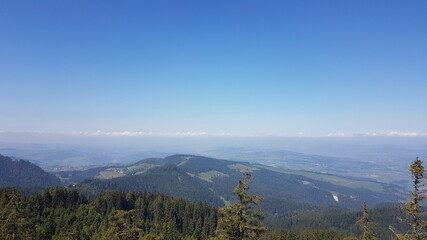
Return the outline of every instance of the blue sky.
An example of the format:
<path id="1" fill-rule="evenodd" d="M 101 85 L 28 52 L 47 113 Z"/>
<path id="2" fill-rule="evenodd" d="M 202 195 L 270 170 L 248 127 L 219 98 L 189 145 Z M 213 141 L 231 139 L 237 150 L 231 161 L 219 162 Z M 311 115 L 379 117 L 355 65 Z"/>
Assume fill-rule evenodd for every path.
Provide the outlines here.
<path id="1" fill-rule="evenodd" d="M 329 134 L 382 133 L 427 133 L 427 1 L 221 1 L 36 1 L 2 0 L 0 6 L 0 131 L 74 132 L 103 133 L 141 132 L 159 134 L 180 133 L 218 135 L 225 133 L 238 136 L 269 135 L 290 136 L 325 136 Z"/>

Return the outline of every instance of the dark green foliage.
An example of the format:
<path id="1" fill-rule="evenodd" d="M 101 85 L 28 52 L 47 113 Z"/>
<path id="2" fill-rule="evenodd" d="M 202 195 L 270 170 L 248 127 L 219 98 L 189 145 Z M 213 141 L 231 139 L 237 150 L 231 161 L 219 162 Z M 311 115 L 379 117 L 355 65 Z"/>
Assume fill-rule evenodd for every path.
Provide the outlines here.
<path id="1" fill-rule="evenodd" d="M 177 198 L 184 198 L 193 202 L 205 202 L 217 206 L 221 205 L 223 203 L 218 196 L 215 196 L 205 181 L 190 176 L 185 172 L 181 170 L 175 165 L 165 165 L 167 166 L 158 167 L 151 169 L 143 174 L 118 178 L 106 180 L 90 180 L 77 185 L 76 188 L 90 196 L 96 196 L 99 192 L 107 190 L 134 191 L 141 191 L 158 192 Z"/>
<path id="2" fill-rule="evenodd" d="M 362 232 L 361 240 L 377 240 L 377 239 L 372 229 L 373 225 L 373 224 L 370 219 L 366 203 L 364 203 L 362 213 L 362 215 L 356 223 L 356 225 L 357 225 L 361 228 Z"/>
<path id="3" fill-rule="evenodd" d="M 286 231 L 274 232 L 272 231 L 264 233 L 259 239 L 260 240 L 340 240 L 344 239 L 345 235 L 342 233 L 338 231 L 330 230 L 316 230 L 306 229 L 308 230 L 298 231 L 297 232 L 291 231 Z"/>
<path id="4" fill-rule="evenodd" d="M 30 213 L 17 190 L 13 188 L 5 188 L 0 190 L 0 239 L 8 240 L 9 239 L 33 239 L 34 233 L 34 226 L 31 222 Z"/>
<path id="5" fill-rule="evenodd" d="M 218 239 L 243 240 L 258 239 L 261 233 L 266 232 L 266 227 L 260 225 L 260 221 L 262 218 L 262 211 L 253 209 L 253 205 L 258 205 L 264 197 L 258 196 L 254 196 L 247 193 L 249 189 L 249 183 L 252 179 L 252 175 L 248 172 L 244 174 L 244 180 L 239 182 L 233 192 L 238 198 L 238 202 L 228 207 L 221 208 L 220 210 L 221 216 L 218 222 L 218 228 L 216 232 L 217 238 Z"/>
<path id="6" fill-rule="evenodd" d="M 123 192 L 113 191 L 103 192 L 91 200 L 87 200 L 85 196 L 75 190 L 60 188 L 54 188 L 48 189 L 27 199 L 23 199 L 15 189 L 7 188 L 0 190 L 0 211 L 1 227 L 9 229 L 19 229 L 18 234 L 30 235 L 37 239 L 105 239 L 109 236 L 126 236 L 130 239 L 137 235 L 142 239 L 207 239 L 214 234 L 218 219 L 217 209 L 200 203 L 196 204 L 180 199 L 173 199 L 164 195 L 153 193 Z M 342 239 L 343 234 L 354 235 L 362 234 L 353 226 L 360 213 L 346 210 L 331 209 L 327 211 L 319 210 L 289 214 L 285 216 L 275 218 L 276 226 L 285 229 L 299 229 L 298 231 L 268 232 L 260 238 L 262 239 Z M 388 226 L 398 215 L 397 208 L 390 207 L 370 210 L 370 219 L 379 223 L 379 239 L 391 239 L 385 232 Z M 9 223 L 20 223 L 16 226 L 4 224 L 7 219 Z M 266 223 L 271 223 L 271 216 Z M 336 231 L 342 228 L 342 233 Z M 4 237 L 0 239 L 8 239 Z"/>
<path id="7" fill-rule="evenodd" d="M 162 194 L 152 193 L 107 191 L 100 194 L 96 198 L 89 200 L 76 190 L 60 188 L 53 188 L 47 189 L 43 192 L 26 199 L 21 197 L 17 190 L 13 188 L 0 189 L 0 239 L 54 239 L 58 240 L 103 239 L 157 239 L 161 240 L 174 239 L 185 239 L 189 240 L 202 239 L 208 239 L 214 235 L 218 220 L 218 210 L 205 204 L 200 203 L 194 204 L 182 199 L 173 199 Z M 259 239 L 341 239 L 342 233 L 326 230 L 274 233 L 264 235 Z M 236 190 L 237 195 L 242 197 L 242 203 L 257 202 L 260 198 L 241 193 L 246 190 L 244 184 Z M 297 236 L 300 238 L 284 238 L 284 236 Z M 267 236 L 278 236 L 279 233 L 280 238 L 270 238 Z M 257 216 L 255 209 L 251 216 Z M 260 230 L 259 224 L 255 224 L 254 226 Z M 242 222 L 254 224 L 254 222 Z"/>
<path id="8" fill-rule="evenodd" d="M 39 194 L 34 195 L 29 199 L 30 207 L 34 213 L 38 215 L 42 215 L 44 210 L 49 209 L 67 209 L 74 210 L 80 207 L 80 206 L 88 203 L 88 201 L 84 195 L 76 190 L 72 190 L 64 188 L 58 187 L 53 188 L 45 190 Z"/>
<path id="9" fill-rule="evenodd" d="M 104 229 L 99 232 L 97 238 L 104 240 L 122 240 L 120 239 L 136 240 L 143 236 L 144 232 L 143 233 L 144 223 L 142 220 L 138 218 L 136 213 L 136 209 L 128 211 L 118 210 L 114 210 L 110 215 L 108 223 L 103 227 Z"/>
<path id="10" fill-rule="evenodd" d="M 423 240 L 427 239 L 427 221 L 423 218 L 425 215 L 422 210 L 422 206 L 421 203 L 426 199 L 424 185 L 422 184 L 424 176 L 425 170 L 423 166 L 423 162 L 417 157 L 415 161 L 410 165 L 410 170 L 413 181 L 413 190 L 411 194 L 411 198 L 406 202 L 406 214 L 410 217 L 411 227 L 411 231 L 405 234 L 397 234 L 398 238 L 404 240 Z"/>
<path id="11" fill-rule="evenodd" d="M 309 211 L 298 211 L 281 215 L 266 215 L 265 224 L 271 228 L 279 230 L 284 229 L 299 231 L 306 229 L 327 229 L 338 230 L 348 235 L 352 236 L 361 235 L 362 231 L 355 224 L 359 218 L 364 214 L 359 211 L 340 209 L 332 208 L 334 209 L 317 209 Z M 370 209 L 369 212 L 369 217 L 370 221 L 375 222 L 375 235 L 380 239 L 392 239 L 393 234 L 389 229 L 390 225 L 406 228 L 400 225 L 399 219 L 404 218 L 404 213 L 401 212 L 398 205 L 388 205 L 382 207 Z"/>
<path id="12" fill-rule="evenodd" d="M 4 156 L 0 155 L 0 187 L 6 187 L 6 186 L 22 188 L 43 188 L 55 186 L 60 186 L 60 180 L 53 175 L 44 171 L 39 167 L 27 161 L 21 160 L 15 160 L 9 157 Z"/>
<path id="13" fill-rule="evenodd" d="M 145 239 L 206 239 L 215 232 L 217 220 L 217 209 L 201 203 L 194 204 L 181 199 L 173 199 L 164 195 L 155 193 L 127 192 L 110 191 L 101 193 L 98 197 L 89 201 L 80 193 L 75 190 L 60 188 L 47 189 L 43 192 L 35 195 L 28 199 L 22 199 L 18 192 L 12 188 L 0 189 L 0 213 L 1 239 L 12 239 L 14 234 L 21 237 L 16 239 Z"/>

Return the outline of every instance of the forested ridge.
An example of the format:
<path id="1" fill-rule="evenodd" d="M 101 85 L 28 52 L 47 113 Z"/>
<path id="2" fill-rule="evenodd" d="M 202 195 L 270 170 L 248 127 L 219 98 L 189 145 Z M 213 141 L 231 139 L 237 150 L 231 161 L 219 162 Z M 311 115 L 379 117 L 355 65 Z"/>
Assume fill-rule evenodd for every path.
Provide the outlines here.
<path id="1" fill-rule="evenodd" d="M 220 206 L 224 203 L 221 199 L 214 195 L 212 191 L 209 190 L 209 185 L 205 182 L 190 176 L 185 172 L 177 168 L 177 165 L 165 165 L 165 166 L 153 168 L 143 174 L 136 175 L 104 180 L 87 180 L 76 185 L 76 188 L 80 190 L 89 196 L 97 196 L 100 192 L 108 190 L 133 191 L 138 191 L 159 192 L 177 198 L 184 198 L 193 202 L 205 202 L 215 206 Z"/>
<path id="2" fill-rule="evenodd" d="M 13 186 L 30 189 L 31 188 L 44 188 L 48 187 L 57 186 L 61 184 L 58 178 L 52 174 L 46 172 L 38 166 L 27 161 L 15 159 L 6 156 L 0 155 L 0 187 Z"/>
<path id="3" fill-rule="evenodd" d="M 228 202 L 232 202 L 234 198 L 232 192 L 236 182 L 241 178 L 243 172 L 252 172 L 257 181 L 252 182 L 251 190 L 255 194 L 264 196 L 265 200 L 259 206 L 266 212 L 282 214 L 296 209 L 301 210 L 312 209 L 317 206 L 324 207 L 334 206 L 341 208 L 359 209 L 365 200 L 370 206 L 385 202 L 393 202 L 399 199 L 403 200 L 407 197 L 402 197 L 402 189 L 397 186 L 369 181 L 359 181 L 333 176 L 339 181 L 329 181 L 331 176 L 321 175 L 319 179 L 312 178 L 302 175 L 291 174 L 276 168 L 242 162 L 231 161 L 192 155 L 173 155 L 163 158 L 156 158 L 146 159 L 127 166 L 106 168 L 98 168 L 99 171 L 65 172 L 56 175 L 66 178 L 68 183 L 76 184 L 76 188 L 89 195 L 95 195 L 102 191 L 109 190 L 122 190 L 149 191 L 160 192 L 174 197 L 187 199 L 194 202 L 203 201 L 215 206 L 222 206 Z M 81 180 L 83 175 L 87 177 L 87 181 L 73 182 L 69 180 Z M 347 184 L 335 184 L 338 182 Z"/>

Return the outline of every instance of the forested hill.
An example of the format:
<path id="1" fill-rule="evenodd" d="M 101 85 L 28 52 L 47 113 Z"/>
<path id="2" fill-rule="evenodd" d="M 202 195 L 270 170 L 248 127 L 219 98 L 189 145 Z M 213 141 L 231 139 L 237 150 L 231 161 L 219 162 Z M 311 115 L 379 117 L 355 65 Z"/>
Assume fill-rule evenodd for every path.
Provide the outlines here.
<path id="1" fill-rule="evenodd" d="M 16 160 L 6 156 L 0 155 L 0 187 L 8 186 L 12 186 L 20 188 L 44 188 L 53 186 L 57 186 L 61 184 L 59 178 L 58 178 L 52 174 L 46 172 L 36 165 L 24 160 Z"/>
<path id="2" fill-rule="evenodd" d="M 94 197 L 102 191 L 110 190 L 133 191 L 139 191 L 158 192 L 177 198 L 184 198 L 196 202 L 204 202 L 216 206 L 220 206 L 224 202 L 209 189 L 210 185 L 202 180 L 192 177 L 174 165 L 164 165 L 166 166 L 156 167 L 149 170 L 143 174 L 139 174 L 130 176 L 126 176 L 112 179 L 98 180 L 87 180 L 75 186 L 80 190 L 87 194 L 89 196 Z"/>
<path id="3" fill-rule="evenodd" d="M 201 201 L 216 205 L 225 205 L 234 202 L 233 189 L 244 172 L 251 172 L 255 179 L 251 188 L 251 193 L 265 197 L 261 207 L 265 210 L 272 213 L 279 213 L 301 209 L 309 209 L 315 206 L 331 206 L 358 209 L 365 201 L 373 207 L 378 203 L 395 201 L 402 198 L 402 190 L 397 186 L 370 181 L 359 181 L 341 177 L 309 172 L 289 172 L 281 169 L 241 162 L 231 161 L 191 155 L 174 155 L 164 158 L 152 158 L 143 160 L 131 165 L 122 167 L 100 168 L 96 171 L 74 172 L 66 172 L 57 174 L 64 179 L 81 179 L 82 175 L 92 178 L 76 185 L 77 188 L 88 194 L 94 195 L 104 190 L 120 190 L 151 191 L 160 192 L 175 197 L 181 197 L 195 202 Z"/>

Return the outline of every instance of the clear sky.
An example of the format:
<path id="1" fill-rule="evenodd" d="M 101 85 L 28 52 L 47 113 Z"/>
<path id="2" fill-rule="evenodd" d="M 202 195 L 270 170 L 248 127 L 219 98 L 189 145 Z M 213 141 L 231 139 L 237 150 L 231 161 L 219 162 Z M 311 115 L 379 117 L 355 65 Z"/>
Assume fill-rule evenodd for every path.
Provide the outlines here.
<path id="1" fill-rule="evenodd" d="M 152 132 L 156 134 L 227 134 L 239 136 L 268 135 L 293 136 L 323 136 L 331 134 L 380 133 L 427 134 L 427 1 L 362 0 L 352 1 L 261 1 L 241 0 L 189 1 L 185 0 L 117 1 L 36 1 L 0 0 L 0 131 L 81 132 L 95 133 Z"/>

